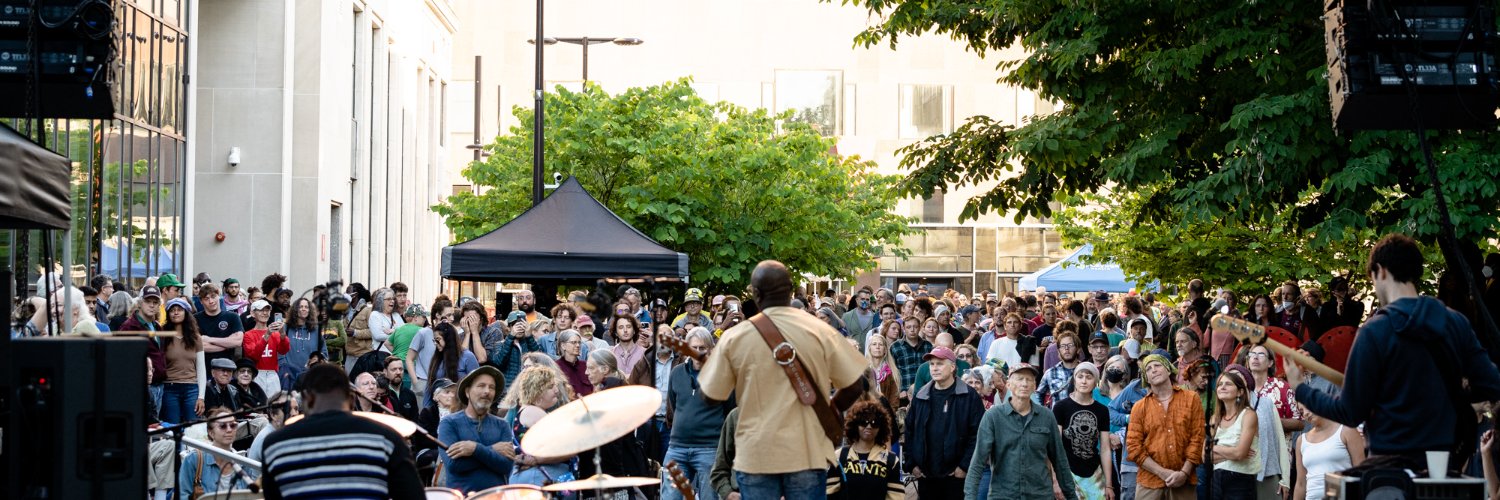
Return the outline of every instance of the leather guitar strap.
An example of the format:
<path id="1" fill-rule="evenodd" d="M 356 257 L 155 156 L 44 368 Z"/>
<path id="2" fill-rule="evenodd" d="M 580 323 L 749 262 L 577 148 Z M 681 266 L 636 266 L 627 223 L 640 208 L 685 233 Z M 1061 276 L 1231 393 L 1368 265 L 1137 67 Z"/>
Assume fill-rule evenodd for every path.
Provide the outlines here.
<path id="1" fill-rule="evenodd" d="M 831 407 L 826 398 L 814 383 L 810 374 L 797 355 L 795 347 L 789 343 L 769 317 L 762 313 L 751 317 L 750 320 L 772 351 L 773 360 L 783 368 L 799 400 L 803 405 L 812 406 L 814 411 L 830 440 L 837 441 L 842 434 L 843 425 L 837 413 Z"/>

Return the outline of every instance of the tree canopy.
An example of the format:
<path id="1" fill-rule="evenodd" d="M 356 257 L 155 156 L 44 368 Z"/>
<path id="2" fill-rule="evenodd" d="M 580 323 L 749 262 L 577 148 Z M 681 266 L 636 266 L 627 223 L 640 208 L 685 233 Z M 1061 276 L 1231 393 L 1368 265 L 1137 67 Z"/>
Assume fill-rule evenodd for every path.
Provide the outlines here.
<path id="1" fill-rule="evenodd" d="M 899 197 L 894 185 L 900 177 L 875 173 L 875 163 L 834 153 L 834 141 L 789 118 L 790 112 L 778 116 L 721 102 L 709 104 L 696 95 L 686 79 L 610 95 L 592 84 L 575 93 L 562 88 L 547 94 L 545 112 L 546 170 L 575 177 L 591 194 L 627 222 L 669 248 L 689 254 L 693 283 L 710 291 L 741 291 L 757 261 L 779 259 L 797 273 L 850 278 L 859 270 L 871 268 L 887 246 L 897 246 L 909 222 L 891 211 Z M 475 187 L 474 193 L 458 193 L 433 209 L 445 216 L 456 241 L 466 241 L 492 230 L 529 208 L 532 164 L 532 109 L 517 107 L 512 111 L 520 124 L 484 148 L 492 155 L 462 171 Z"/>
<path id="2" fill-rule="evenodd" d="M 1125 271 L 1180 283 L 1185 273 L 1275 255 L 1257 267 L 1224 267 L 1223 272 L 1255 271 L 1277 279 L 1321 279 L 1364 259 L 1363 255 L 1328 256 L 1366 248 L 1381 232 L 1400 231 L 1427 242 L 1435 242 L 1439 227 L 1434 192 L 1425 175 L 1415 133 L 1402 131 L 1334 132 L 1329 104 L 1321 3 L 1297 0 L 1144 2 L 1140 1 L 844 0 L 867 10 L 876 21 L 854 39 L 857 46 L 896 45 L 901 37 L 933 32 L 951 37 L 980 55 L 1019 43 L 1026 55 L 1000 63 L 1001 82 L 1029 89 L 1060 104 L 1058 111 L 1015 126 L 977 115 L 950 134 L 931 137 L 904 149 L 902 194 L 920 196 L 947 185 L 999 182 L 994 188 L 968 201 L 960 218 L 967 219 L 988 211 L 1014 212 L 1017 217 L 1052 215 L 1048 202 L 1105 201 L 1090 213 L 1074 212 L 1063 233 L 1072 243 L 1093 242 L 1097 258 L 1120 257 Z M 1497 236 L 1500 142 L 1493 130 L 1428 132 L 1459 239 L 1478 242 Z M 1191 244 L 1166 246 L 1166 239 Z M 1222 252 L 1247 254 L 1226 259 Z"/>

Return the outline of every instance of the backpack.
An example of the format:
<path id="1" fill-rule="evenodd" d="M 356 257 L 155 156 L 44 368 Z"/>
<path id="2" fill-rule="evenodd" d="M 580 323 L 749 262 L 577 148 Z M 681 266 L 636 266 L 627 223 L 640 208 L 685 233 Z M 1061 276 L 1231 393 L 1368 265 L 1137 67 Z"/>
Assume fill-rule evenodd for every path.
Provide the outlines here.
<path id="1" fill-rule="evenodd" d="M 392 354 L 381 350 L 386 342 L 382 341 L 373 350 L 358 357 L 352 366 L 349 373 L 351 381 L 361 374 L 369 372 L 380 372 L 384 370 L 384 359 Z"/>

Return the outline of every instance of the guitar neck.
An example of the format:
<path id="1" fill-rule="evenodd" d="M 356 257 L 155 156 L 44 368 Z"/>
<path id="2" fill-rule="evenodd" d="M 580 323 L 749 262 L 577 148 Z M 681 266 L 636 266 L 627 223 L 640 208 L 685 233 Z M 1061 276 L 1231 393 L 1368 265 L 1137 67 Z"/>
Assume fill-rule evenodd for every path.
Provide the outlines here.
<path id="1" fill-rule="evenodd" d="M 1344 375 L 1336 370 L 1292 348 L 1272 339 L 1266 339 L 1263 345 L 1287 360 L 1302 366 L 1337 385 L 1342 387 L 1344 382 Z"/>

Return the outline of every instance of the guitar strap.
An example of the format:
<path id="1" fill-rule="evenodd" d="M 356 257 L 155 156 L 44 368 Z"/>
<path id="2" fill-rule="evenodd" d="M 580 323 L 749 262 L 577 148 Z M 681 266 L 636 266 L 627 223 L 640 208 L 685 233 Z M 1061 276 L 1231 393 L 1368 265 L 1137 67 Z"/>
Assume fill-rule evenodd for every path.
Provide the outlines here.
<path id="1" fill-rule="evenodd" d="M 831 407 L 824 392 L 818 389 L 810 373 L 799 358 L 795 347 L 786 340 L 773 321 L 763 313 L 752 316 L 750 320 L 771 350 L 774 361 L 782 367 L 800 403 L 812 407 L 826 435 L 836 446 L 841 442 L 843 434 L 843 425 L 840 416 Z"/>

